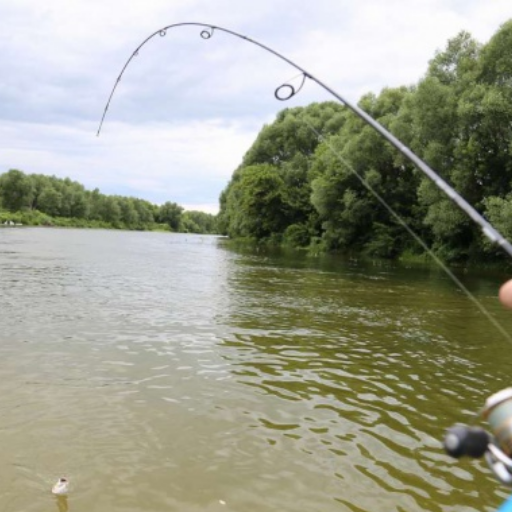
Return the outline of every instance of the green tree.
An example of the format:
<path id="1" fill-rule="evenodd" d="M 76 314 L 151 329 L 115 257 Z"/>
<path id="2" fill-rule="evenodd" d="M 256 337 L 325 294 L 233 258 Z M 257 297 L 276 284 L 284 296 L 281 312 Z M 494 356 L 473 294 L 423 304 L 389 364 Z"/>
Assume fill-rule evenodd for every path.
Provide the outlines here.
<path id="1" fill-rule="evenodd" d="M 13 212 L 31 208 L 34 192 L 32 183 L 29 177 L 19 170 L 13 169 L 0 176 L 0 196 L 4 207 Z"/>
<path id="2" fill-rule="evenodd" d="M 86 192 L 82 185 L 76 187 L 73 196 L 73 200 L 71 206 L 70 213 L 71 217 L 82 219 L 88 218 L 90 210 L 90 206 Z"/>
<path id="3" fill-rule="evenodd" d="M 329 250 L 338 250 L 363 252 L 380 257 L 395 257 L 410 244 L 410 239 L 399 222 L 375 199 L 374 192 L 383 198 L 397 214 L 411 226 L 415 226 L 414 209 L 418 179 L 414 170 L 400 159 L 397 151 L 370 127 L 365 124 L 358 118 L 351 116 L 337 135 L 325 140 L 317 150 L 311 172 L 312 180 L 312 191 L 311 200 L 321 220 L 323 245 Z M 373 93 L 361 98 L 360 106 L 385 126 L 392 125 L 400 110 L 402 103 L 409 94 L 408 88 L 386 89 L 377 97 Z"/>
<path id="4" fill-rule="evenodd" d="M 171 230 L 176 232 L 180 231 L 181 227 L 182 215 L 184 209 L 176 203 L 172 202 L 165 202 L 160 208 L 158 214 L 158 218 L 159 222 L 163 223 L 168 224 Z"/>
<path id="5" fill-rule="evenodd" d="M 470 97 L 474 92 L 479 69 L 481 46 L 466 32 L 462 32 L 447 43 L 445 50 L 437 53 L 431 61 L 426 75 L 405 99 L 396 120 L 392 125 L 398 136 L 445 179 L 455 187 L 470 203 L 477 204 L 482 198 L 482 192 L 476 176 L 472 171 L 474 160 L 468 165 L 467 157 L 468 141 L 473 129 L 468 117 L 463 115 L 464 98 Z M 466 259 L 473 251 L 480 234 L 447 196 L 425 176 L 421 176 L 418 188 L 418 206 L 414 212 L 421 217 L 427 232 L 421 228 L 419 232 L 426 241 L 431 242 L 434 250 L 449 261 Z"/>
<path id="6" fill-rule="evenodd" d="M 154 209 L 154 205 L 153 205 L 147 201 L 139 199 L 134 199 L 133 203 L 139 217 L 139 229 L 147 229 L 155 222 Z"/>
<path id="7" fill-rule="evenodd" d="M 229 236 L 253 237 L 257 239 L 267 238 L 284 232 L 287 222 L 287 206 L 284 200 L 284 182 L 276 167 L 268 164 L 259 164 L 241 168 L 228 193 L 228 224 L 227 229 Z"/>
<path id="8" fill-rule="evenodd" d="M 140 222 L 139 215 L 135 206 L 132 198 L 119 198 L 119 203 L 121 211 L 121 219 L 128 227 L 133 228 L 137 228 Z"/>
<path id="9" fill-rule="evenodd" d="M 117 198 L 112 196 L 103 196 L 102 200 L 101 213 L 101 219 L 107 222 L 111 223 L 115 225 L 121 221 L 122 212 Z"/>
<path id="10" fill-rule="evenodd" d="M 51 186 L 48 186 L 43 189 L 39 195 L 37 204 L 40 211 L 47 214 L 51 216 L 59 216 L 61 212 L 62 194 Z"/>
<path id="11" fill-rule="evenodd" d="M 30 208 L 40 210 L 42 211 L 40 206 L 39 199 L 40 195 L 48 188 L 52 188 L 53 184 L 51 180 L 52 179 L 47 176 L 39 174 L 34 174 L 30 175 L 27 175 L 27 177 L 30 181 L 32 185 L 32 199 L 31 203 Z"/>
<path id="12" fill-rule="evenodd" d="M 217 225 L 216 218 L 214 215 L 199 211 L 190 210 L 188 211 L 184 211 L 182 215 L 182 224 L 181 228 L 184 232 L 208 234 L 212 234 L 217 233 Z"/>
<path id="13" fill-rule="evenodd" d="M 345 122 L 347 113 L 342 105 L 332 102 L 310 104 L 308 107 L 299 107 L 280 111 L 272 124 L 263 127 L 257 138 L 245 156 L 241 165 L 234 173 L 232 179 L 220 197 L 220 210 L 218 218 L 218 227 L 221 233 L 249 233 L 258 239 L 255 229 L 247 229 L 245 215 L 239 215 L 236 205 L 244 199 L 238 181 L 245 169 L 252 166 L 267 165 L 272 166 L 280 181 L 279 202 L 283 208 L 274 224 L 276 231 L 271 234 L 281 238 L 289 227 L 286 237 L 289 243 L 303 245 L 309 237 L 314 235 L 319 228 L 318 217 L 310 201 L 311 185 L 309 174 L 315 150 L 320 142 L 320 137 L 336 132 Z M 266 238 L 270 236 L 267 230 L 261 230 L 262 236 Z"/>

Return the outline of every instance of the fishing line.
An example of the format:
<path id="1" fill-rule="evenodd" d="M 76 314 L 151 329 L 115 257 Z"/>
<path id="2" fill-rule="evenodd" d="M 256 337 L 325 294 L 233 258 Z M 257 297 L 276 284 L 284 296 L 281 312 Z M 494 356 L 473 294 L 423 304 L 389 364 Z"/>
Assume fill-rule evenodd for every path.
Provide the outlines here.
<path id="1" fill-rule="evenodd" d="M 480 311 L 490 322 L 504 337 L 508 342 L 512 344 L 512 337 L 496 319 L 462 282 L 430 248 L 424 241 L 407 223 L 371 185 L 355 168 L 333 145 L 330 141 L 323 136 L 305 117 L 304 122 L 308 127 L 317 137 L 319 141 L 325 144 L 338 161 L 346 167 L 390 214 L 426 252 L 477 307 Z"/>
<path id="2" fill-rule="evenodd" d="M 358 116 L 389 142 L 430 179 L 477 224 L 481 227 L 483 233 L 492 243 L 496 243 L 512 257 L 512 244 L 502 235 L 472 206 L 437 173 L 431 168 L 409 148 L 357 105 L 353 104 L 312 74 L 277 51 L 255 40 L 229 29 L 209 24 L 193 22 L 183 22 L 166 26 L 156 31 L 145 39 L 133 52 L 124 65 L 114 84 L 104 109 L 96 135 L 99 136 L 115 92 L 128 66 L 133 59 L 140 54 L 141 49 L 152 39 L 157 36 L 164 37 L 172 27 L 193 26 L 204 28 L 200 33 L 200 37 L 205 40 L 211 40 L 215 30 L 226 33 L 255 45 L 277 57 L 299 71 L 304 76 L 301 85 L 298 90 L 287 83 L 281 85 L 275 91 L 276 98 L 284 101 L 296 95 L 302 88 L 307 78 L 315 82 Z M 280 96 L 278 92 L 284 90 L 289 92 Z"/>
<path id="3" fill-rule="evenodd" d="M 201 27 L 200 37 L 204 40 L 212 39 L 216 31 L 225 33 L 255 45 L 277 57 L 299 71 L 303 78 L 298 89 L 289 83 L 284 83 L 275 89 L 274 95 L 278 100 L 285 101 L 296 95 L 302 88 L 308 78 L 328 92 L 375 130 L 422 172 L 481 228 L 484 235 L 492 242 L 500 246 L 512 258 L 512 244 L 492 226 L 489 222 L 438 174 L 431 168 L 409 148 L 357 105 L 350 102 L 315 76 L 277 51 L 255 40 L 229 29 L 209 24 L 193 22 L 183 22 L 166 26 L 149 35 L 133 52 L 124 65 L 114 84 L 104 109 L 97 132 L 99 136 L 115 92 L 128 66 L 133 59 L 140 54 L 141 49 L 154 37 L 165 37 L 171 28 L 186 26 Z M 378 201 L 421 246 L 427 253 L 503 335 L 512 345 L 512 338 L 489 312 L 424 242 L 374 189 L 357 172 L 328 141 L 324 141 L 332 152 L 361 182 Z M 308 126 L 323 140 L 323 136 L 311 125 Z"/>
<path id="4" fill-rule="evenodd" d="M 437 173 L 398 139 L 356 104 L 352 104 L 316 77 L 283 55 L 265 45 L 231 30 L 204 23 L 187 22 L 169 25 L 158 30 L 145 39 L 135 50 L 125 63 L 112 89 L 101 118 L 97 133 L 99 135 L 114 94 L 119 83 L 130 62 L 138 55 L 143 46 L 156 36 L 165 37 L 169 29 L 182 26 L 192 26 L 201 27 L 200 37 L 204 40 L 210 40 L 217 31 L 223 32 L 255 45 L 277 57 L 299 71 L 302 76 L 302 81 L 297 89 L 289 83 L 285 83 L 275 89 L 274 96 L 279 100 L 284 101 L 293 97 L 301 90 L 307 79 L 314 81 L 375 130 L 423 173 L 482 229 L 482 233 L 492 242 L 500 246 L 512 258 L 512 244 L 504 237 L 472 206 Z M 489 422 L 494 429 L 495 440 L 482 430 L 457 426 L 449 430 L 445 438 L 444 446 L 448 454 L 456 458 L 466 455 L 479 458 L 484 454 L 490 467 L 499 480 L 507 484 L 512 484 L 512 426 L 512 387 L 497 393 L 486 401 L 486 414 L 490 414 L 495 408 L 499 413 L 500 422 L 505 416 L 509 418 L 496 428 L 489 415 Z M 385 209 L 420 245 L 425 251 L 476 306 L 488 321 L 512 344 L 512 337 L 455 275 L 372 186 L 359 174 L 351 163 L 310 123 L 304 118 L 306 124 L 327 147 L 342 165 L 346 166 L 350 171 Z M 512 497 L 500 507 L 499 512 L 512 512 Z M 499 442 L 503 452 L 494 443 Z M 503 441 L 502 436 L 502 431 L 506 433 Z"/>

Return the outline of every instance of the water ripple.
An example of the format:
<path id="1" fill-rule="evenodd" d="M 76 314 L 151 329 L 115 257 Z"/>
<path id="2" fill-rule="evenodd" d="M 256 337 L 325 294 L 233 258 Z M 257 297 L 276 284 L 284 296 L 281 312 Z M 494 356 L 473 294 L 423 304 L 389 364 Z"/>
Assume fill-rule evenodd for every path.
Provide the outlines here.
<path id="1" fill-rule="evenodd" d="M 214 238 L 163 234 L 31 229 L 0 233 L 0 354 L 1 362 L 0 443 L 3 459 L 0 482 L 0 510 L 39 510 L 59 506 L 48 493 L 53 481 L 64 473 L 74 483 L 68 506 L 75 511 L 220 510 L 294 510 L 472 511 L 495 508 L 504 495 L 481 462 L 455 462 L 444 456 L 439 442 L 447 425 L 468 419 L 491 391 L 508 384 L 509 372 L 502 348 L 463 296 L 430 275 L 379 268 L 363 268 L 352 262 L 307 264 L 304 260 L 231 252 Z M 481 297 L 493 308 L 492 298 Z"/>

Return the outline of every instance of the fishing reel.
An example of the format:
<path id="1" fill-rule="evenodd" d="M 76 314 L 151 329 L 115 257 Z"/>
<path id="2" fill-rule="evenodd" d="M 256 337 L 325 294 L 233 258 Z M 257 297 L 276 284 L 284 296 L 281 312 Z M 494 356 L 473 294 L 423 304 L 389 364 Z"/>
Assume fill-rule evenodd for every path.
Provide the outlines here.
<path id="1" fill-rule="evenodd" d="M 484 456 L 490 468 L 498 479 L 506 485 L 512 485 L 512 388 L 507 388 L 496 393 L 488 398 L 480 414 L 489 424 L 492 435 L 482 428 L 459 425 L 450 428 L 446 433 L 443 444 L 448 455 L 457 458 L 466 456 L 472 458 L 480 458 Z"/>

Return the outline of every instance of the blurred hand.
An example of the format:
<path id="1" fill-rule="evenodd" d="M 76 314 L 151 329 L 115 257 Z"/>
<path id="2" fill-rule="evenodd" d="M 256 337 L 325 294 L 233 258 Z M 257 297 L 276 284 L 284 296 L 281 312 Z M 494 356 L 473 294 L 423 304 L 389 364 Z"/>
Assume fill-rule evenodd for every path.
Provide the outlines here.
<path id="1" fill-rule="evenodd" d="M 499 294 L 499 298 L 502 304 L 506 307 L 512 309 L 512 279 L 503 284 L 500 289 Z"/>

